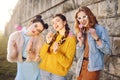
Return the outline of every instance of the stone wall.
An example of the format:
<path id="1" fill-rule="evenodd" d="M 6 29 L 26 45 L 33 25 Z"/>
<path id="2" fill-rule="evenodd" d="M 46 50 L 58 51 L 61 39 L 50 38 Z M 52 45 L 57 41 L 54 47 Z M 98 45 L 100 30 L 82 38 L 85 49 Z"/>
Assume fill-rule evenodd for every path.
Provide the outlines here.
<path id="1" fill-rule="evenodd" d="M 15 31 L 14 27 L 12 27 L 16 24 L 19 24 L 23 26 L 27 26 L 26 25 L 30 19 L 32 19 L 35 15 L 40 14 L 41 14 L 43 19 L 49 24 L 49 28 L 48 30 L 44 32 L 46 35 L 47 31 L 52 30 L 51 24 L 51 20 L 52 16 L 53 15 L 57 13 L 62 13 L 66 16 L 72 32 L 75 29 L 73 28 L 74 22 L 74 17 L 75 13 L 79 6 L 88 6 L 96 16 L 98 20 L 99 24 L 100 24 L 106 27 L 109 33 L 110 39 L 111 41 L 112 55 L 108 56 L 105 57 L 105 64 L 104 71 L 102 71 L 101 75 L 100 80 L 120 80 L 120 23 L 120 0 L 19 0 L 18 4 L 17 4 L 15 9 L 14 9 L 12 17 L 9 23 L 6 24 L 5 35 L 9 36 L 13 31 Z M 72 66 L 69 72 L 68 79 L 69 80 L 75 80 L 75 72 L 76 62 L 74 61 Z"/>

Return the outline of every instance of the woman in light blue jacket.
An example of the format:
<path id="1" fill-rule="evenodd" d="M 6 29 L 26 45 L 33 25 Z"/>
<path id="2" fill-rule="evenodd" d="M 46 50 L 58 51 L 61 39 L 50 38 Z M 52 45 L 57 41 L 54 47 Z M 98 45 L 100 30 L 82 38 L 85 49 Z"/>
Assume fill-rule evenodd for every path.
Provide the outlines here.
<path id="1" fill-rule="evenodd" d="M 104 55 L 106 54 L 110 54 L 111 52 L 109 37 L 107 32 L 105 28 L 105 27 L 102 26 L 98 24 L 98 23 L 95 16 L 94 15 L 88 7 L 84 6 L 85 7 L 80 7 L 78 11 L 76 12 L 75 19 L 75 28 L 77 36 L 78 44 L 77 43 L 76 53 L 77 63 L 77 67 L 76 71 L 77 77 L 78 80 L 99 80 L 99 75 L 101 70 L 103 69 L 104 65 Z"/>

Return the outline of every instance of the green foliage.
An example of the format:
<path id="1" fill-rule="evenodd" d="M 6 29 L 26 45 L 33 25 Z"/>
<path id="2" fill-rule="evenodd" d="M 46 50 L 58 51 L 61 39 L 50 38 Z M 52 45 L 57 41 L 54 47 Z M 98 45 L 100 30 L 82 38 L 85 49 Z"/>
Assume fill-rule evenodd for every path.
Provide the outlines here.
<path id="1" fill-rule="evenodd" d="M 6 60 L 7 50 L 7 46 L 8 38 L 4 36 L 1 34 L 0 35 L 0 80 L 14 80 L 16 73 L 16 63 L 10 63 Z"/>

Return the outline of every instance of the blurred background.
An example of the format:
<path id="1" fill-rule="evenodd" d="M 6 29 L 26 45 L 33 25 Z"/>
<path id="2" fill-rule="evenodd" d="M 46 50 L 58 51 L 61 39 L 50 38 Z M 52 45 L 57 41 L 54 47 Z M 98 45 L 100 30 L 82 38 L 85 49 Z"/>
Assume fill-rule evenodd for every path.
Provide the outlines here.
<path id="1" fill-rule="evenodd" d="M 74 16 L 76 11 L 79 7 L 80 6 L 87 6 L 90 8 L 97 18 L 99 24 L 106 27 L 109 33 L 111 44 L 112 51 L 112 55 L 108 56 L 105 56 L 105 65 L 104 69 L 101 74 L 100 80 L 120 80 L 120 0 L 1 0 L 0 3 L 0 80 L 14 80 L 16 73 L 16 63 L 11 63 L 7 62 L 6 57 L 7 51 L 6 53 L 7 46 L 7 42 L 10 34 L 16 30 L 15 27 L 17 25 L 24 27 L 25 27 L 30 20 L 36 15 L 40 14 L 45 21 L 46 22 L 49 24 L 49 28 L 48 30 L 43 32 L 44 36 L 48 31 L 52 30 L 51 23 L 52 16 L 57 13 L 63 13 L 66 17 L 68 21 L 70 27 L 72 32 L 74 32 Z M 70 70 L 67 77 L 68 80 L 75 80 L 75 73 L 76 61 L 74 61 Z"/>

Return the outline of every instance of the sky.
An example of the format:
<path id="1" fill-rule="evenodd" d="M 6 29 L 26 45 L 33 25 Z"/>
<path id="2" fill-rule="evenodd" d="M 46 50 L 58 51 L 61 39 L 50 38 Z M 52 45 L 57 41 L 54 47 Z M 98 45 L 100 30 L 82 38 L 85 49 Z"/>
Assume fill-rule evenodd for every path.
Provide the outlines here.
<path id="1" fill-rule="evenodd" d="M 8 21 L 9 23 L 10 17 L 11 19 L 12 12 L 15 7 L 15 6 L 18 1 L 19 0 L 1 0 L 0 3 L 0 32 L 4 32 L 5 25 Z"/>

